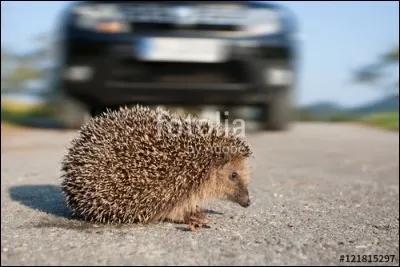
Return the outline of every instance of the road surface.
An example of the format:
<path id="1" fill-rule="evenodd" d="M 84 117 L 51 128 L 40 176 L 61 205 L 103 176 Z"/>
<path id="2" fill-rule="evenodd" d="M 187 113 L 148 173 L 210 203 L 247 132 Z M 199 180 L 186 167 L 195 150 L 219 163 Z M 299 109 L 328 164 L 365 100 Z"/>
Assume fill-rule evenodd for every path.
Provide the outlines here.
<path id="1" fill-rule="evenodd" d="M 247 133 L 247 137 L 255 152 L 254 174 L 250 191 L 252 204 L 248 209 L 226 202 L 212 202 L 209 207 L 212 221 L 210 229 L 202 229 L 198 232 L 188 232 L 183 225 L 164 223 L 148 226 L 124 225 L 120 227 L 97 226 L 69 219 L 69 213 L 64 204 L 59 190 L 60 161 L 70 140 L 77 133 L 72 131 L 2 128 L 1 174 L 1 263 L 5 265 L 296 265 L 303 264 L 352 265 L 356 263 L 340 261 L 340 255 L 378 255 L 378 259 L 385 260 L 384 255 L 394 255 L 394 260 L 390 257 L 389 262 L 363 263 L 370 265 L 399 265 L 399 134 L 355 125 L 323 124 L 297 124 L 289 133 L 261 132 Z"/>

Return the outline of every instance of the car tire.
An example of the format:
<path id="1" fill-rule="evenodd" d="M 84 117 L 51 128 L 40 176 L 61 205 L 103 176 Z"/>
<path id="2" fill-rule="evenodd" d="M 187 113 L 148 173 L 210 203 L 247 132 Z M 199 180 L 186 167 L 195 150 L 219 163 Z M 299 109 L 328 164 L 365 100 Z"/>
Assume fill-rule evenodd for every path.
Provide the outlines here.
<path id="1" fill-rule="evenodd" d="M 67 97 L 64 97 L 53 103 L 55 104 L 53 107 L 56 118 L 61 124 L 63 128 L 68 129 L 74 129 L 74 130 L 78 129 L 90 119 L 90 113 L 88 108 L 84 105 L 74 100 Z"/>
<path id="2" fill-rule="evenodd" d="M 290 125 L 293 120 L 293 111 L 291 95 L 292 91 L 290 87 L 278 90 L 273 94 L 271 99 L 262 107 L 263 111 L 263 120 L 262 122 L 264 130 L 277 131 L 286 131 L 290 129 Z"/>

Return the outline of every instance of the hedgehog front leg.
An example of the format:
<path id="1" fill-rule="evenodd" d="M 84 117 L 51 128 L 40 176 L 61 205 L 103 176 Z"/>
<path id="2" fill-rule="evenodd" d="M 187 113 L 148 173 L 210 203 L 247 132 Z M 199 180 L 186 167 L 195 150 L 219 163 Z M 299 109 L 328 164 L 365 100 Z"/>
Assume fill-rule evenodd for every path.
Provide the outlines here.
<path id="1" fill-rule="evenodd" d="M 191 231 L 197 231 L 199 227 L 210 228 L 210 226 L 208 226 L 209 220 L 205 212 L 199 208 L 197 207 L 196 211 L 192 212 L 189 212 L 185 214 L 184 222 L 189 225 Z"/>
<path id="2" fill-rule="evenodd" d="M 196 206 L 196 210 L 193 214 L 193 216 L 197 218 L 203 222 L 204 224 L 208 224 L 209 223 L 209 219 L 205 211 L 198 206 Z"/>

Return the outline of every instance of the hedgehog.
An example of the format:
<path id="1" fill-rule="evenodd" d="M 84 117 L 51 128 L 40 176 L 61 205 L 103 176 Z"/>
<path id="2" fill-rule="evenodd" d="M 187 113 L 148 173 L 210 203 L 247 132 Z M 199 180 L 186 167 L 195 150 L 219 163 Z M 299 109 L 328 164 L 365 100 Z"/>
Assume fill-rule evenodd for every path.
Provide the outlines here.
<path id="1" fill-rule="evenodd" d="M 221 124 L 199 119 L 191 115 L 180 115 L 161 108 L 154 109 L 147 106 L 137 105 L 133 107 L 120 107 L 114 110 L 108 110 L 97 116 L 91 118 L 80 128 L 76 137 L 72 140 L 62 161 L 61 189 L 67 206 L 75 216 L 90 222 L 111 224 L 132 223 L 146 224 L 159 221 L 169 221 L 188 225 L 193 232 L 201 227 L 209 228 L 210 220 L 206 214 L 205 203 L 212 200 L 226 200 L 247 208 L 250 204 L 249 187 L 251 176 L 250 158 L 254 155 L 251 148 L 242 135 L 237 134 L 232 128 L 224 128 Z"/>

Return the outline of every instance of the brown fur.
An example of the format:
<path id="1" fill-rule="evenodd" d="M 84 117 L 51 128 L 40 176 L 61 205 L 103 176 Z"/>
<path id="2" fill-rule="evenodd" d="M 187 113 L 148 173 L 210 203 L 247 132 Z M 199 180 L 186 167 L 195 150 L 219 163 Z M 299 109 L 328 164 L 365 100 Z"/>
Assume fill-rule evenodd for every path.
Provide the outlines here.
<path id="1" fill-rule="evenodd" d="M 229 200 L 229 196 L 234 194 L 235 190 L 237 190 L 237 184 L 228 178 L 231 172 L 235 170 L 239 175 L 239 180 L 246 189 L 249 185 L 251 172 L 248 162 L 246 158 L 237 158 L 227 163 L 220 168 L 212 168 L 210 172 L 210 178 L 209 182 L 201 187 L 180 205 L 175 208 L 169 213 L 161 217 L 176 222 L 184 222 L 184 216 L 188 213 L 193 213 L 203 208 L 208 202 L 216 199 L 225 200 Z"/>

